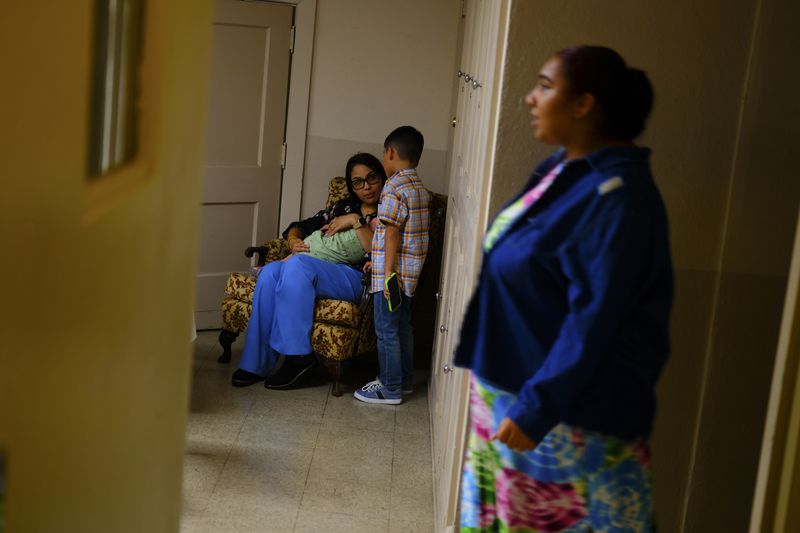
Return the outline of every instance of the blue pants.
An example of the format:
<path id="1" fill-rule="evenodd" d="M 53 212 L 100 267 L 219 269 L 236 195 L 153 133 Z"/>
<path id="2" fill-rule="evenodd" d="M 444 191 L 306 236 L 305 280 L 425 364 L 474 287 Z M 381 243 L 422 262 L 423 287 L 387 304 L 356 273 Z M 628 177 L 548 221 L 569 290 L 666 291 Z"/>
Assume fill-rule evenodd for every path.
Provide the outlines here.
<path id="1" fill-rule="evenodd" d="M 264 377 L 275 365 L 280 355 L 306 355 L 312 352 L 310 337 L 313 324 L 315 300 L 321 298 L 344 300 L 355 303 L 359 301 L 362 293 L 362 275 L 358 270 L 348 265 L 326 262 L 301 253 L 284 261 L 276 261 L 268 264 L 260 270 L 253 296 L 253 307 L 245 338 L 244 350 L 239 368 Z"/>
<path id="2" fill-rule="evenodd" d="M 388 302 L 381 291 L 372 294 L 374 306 L 374 319 L 378 348 L 378 357 L 380 369 L 378 378 L 385 387 L 394 392 L 398 392 L 402 389 L 411 389 L 413 382 L 413 333 L 411 321 L 411 310 L 412 298 L 404 294 L 401 306 L 393 312 L 389 311 Z"/>

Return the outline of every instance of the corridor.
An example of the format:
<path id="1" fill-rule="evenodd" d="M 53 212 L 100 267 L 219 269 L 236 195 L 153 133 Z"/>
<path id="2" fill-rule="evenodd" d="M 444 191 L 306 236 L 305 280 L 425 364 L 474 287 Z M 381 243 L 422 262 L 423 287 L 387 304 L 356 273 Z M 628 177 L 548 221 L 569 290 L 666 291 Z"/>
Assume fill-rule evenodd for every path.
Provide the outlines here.
<path id="1" fill-rule="evenodd" d="M 422 375 L 415 385 L 415 391 L 401 406 L 377 406 L 360 403 L 348 393 L 339 398 L 331 397 L 329 385 L 321 379 L 312 387 L 291 391 L 270 391 L 259 384 L 241 389 L 231 387 L 229 380 L 235 365 L 218 365 L 217 332 L 201 332 L 194 344 L 195 353 L 183 477 L 182 533 L 269 532 L 380 532 L 427 533 L 433 530 L 430 430 L 426 384 Z M 234 345 L 234 363 L 238 360 L 241 340 Z M 362 366 L 351 369 L 356 375 L 370 371 Z"/>

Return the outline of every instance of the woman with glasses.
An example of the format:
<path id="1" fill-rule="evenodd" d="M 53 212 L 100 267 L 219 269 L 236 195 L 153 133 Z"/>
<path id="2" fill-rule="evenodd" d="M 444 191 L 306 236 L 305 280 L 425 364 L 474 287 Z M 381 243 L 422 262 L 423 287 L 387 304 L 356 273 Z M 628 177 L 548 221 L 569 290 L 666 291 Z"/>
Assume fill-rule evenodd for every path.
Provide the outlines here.
<path id="1" fill-rule="evenodd" d="M 282 389 L 295 385 L 314 368 L 316 361 L 312 354 L 310 336 L 312 328 L 315 300 L 321 298 L 358 302 L 362 294 L 362 269 L 370 251 L 378 202 L 386 176 L 380 161 L 369 153 L 359 153 L 349 159 L 346 166 L 345 179 L 349 197 L 307 219 L 291 224 L 283 233 L 292 252 L 288 258 L 265 265 L 259 273 L 253 296 L 253 307 L 245 338 L 243 354 L 238 368 L 232 376 L 232 385 L 239 387 L 248 386 L 263 380 L 267 388 Z"/>

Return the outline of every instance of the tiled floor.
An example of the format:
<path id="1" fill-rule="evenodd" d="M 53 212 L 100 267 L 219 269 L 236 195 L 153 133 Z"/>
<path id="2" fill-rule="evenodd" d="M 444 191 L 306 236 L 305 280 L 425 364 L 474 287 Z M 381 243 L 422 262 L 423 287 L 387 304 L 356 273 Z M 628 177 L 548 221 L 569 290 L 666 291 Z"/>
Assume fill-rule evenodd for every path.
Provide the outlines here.
<path id="1" fill-rule="evenodd" d="M 348 391 L 340 398 L 332 397 L 324 380 L 315 386 L 292 391 L 271 391 L 258 384 L 245 388 L 231 388 L 230 377 L 241 350 L 241 340 L 234 345 L 234 362 L 227 366 L 215 363 L 219 350 L 216 332 L 201 332 L 195 344 L 195 361 L 184 470 L 182 533 L 266 532 L 348 532 L 433 532 L 430 434 L 426 383 L 416 383 L 415 392 L 400 406 L 376 406 L 357 402 Z M 371 368 L 355 367 L 355 374 L 375 371 Z"/>

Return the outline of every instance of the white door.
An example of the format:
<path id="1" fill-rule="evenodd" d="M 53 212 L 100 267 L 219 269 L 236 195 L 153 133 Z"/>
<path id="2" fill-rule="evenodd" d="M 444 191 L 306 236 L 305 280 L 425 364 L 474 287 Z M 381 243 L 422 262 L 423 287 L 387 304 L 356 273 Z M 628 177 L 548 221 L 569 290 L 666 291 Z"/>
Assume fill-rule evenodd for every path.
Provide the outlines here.
<path id="1" fill-rule="evenodd" d="M 447 216 L 444 274 L 440 291 L 438 312 L 439 330 L 436 337 L 430 390 L 434 456 L 434 495 L 436 531 L 445 531 L 456 525 L 460 476 L 467 423 L 468 389 L 467 372 L 453 368 L 452 355 L 458 341 L 464 311 L 473 290 L 481 259 L 481 241 L 488 215 L 488 197 L 497 125 L 500 73 L 507 27 L 509 4 L 508 0 L 467 0 L 465 7 L 465 26 L 460 69 L 456 127 L 450 165 L 450 201 Z"/>
<path id="2" fill-rule="evenodd" d="M 246 271 L 252 262 L 242 254 L 246 247 L 256 245 L 277 236 L 282 174 L 282 160 L 287 104 L 292 28 L 294 6 L 236 0 L 216 0 L 212 29 L 213 45 L 208 110 L 207 142 L 201 215 L 202 219 L 196 305 L 196 324 L 199 329 L 221 327 L 220 307 L 227 277 L 231 271 Z"/>

